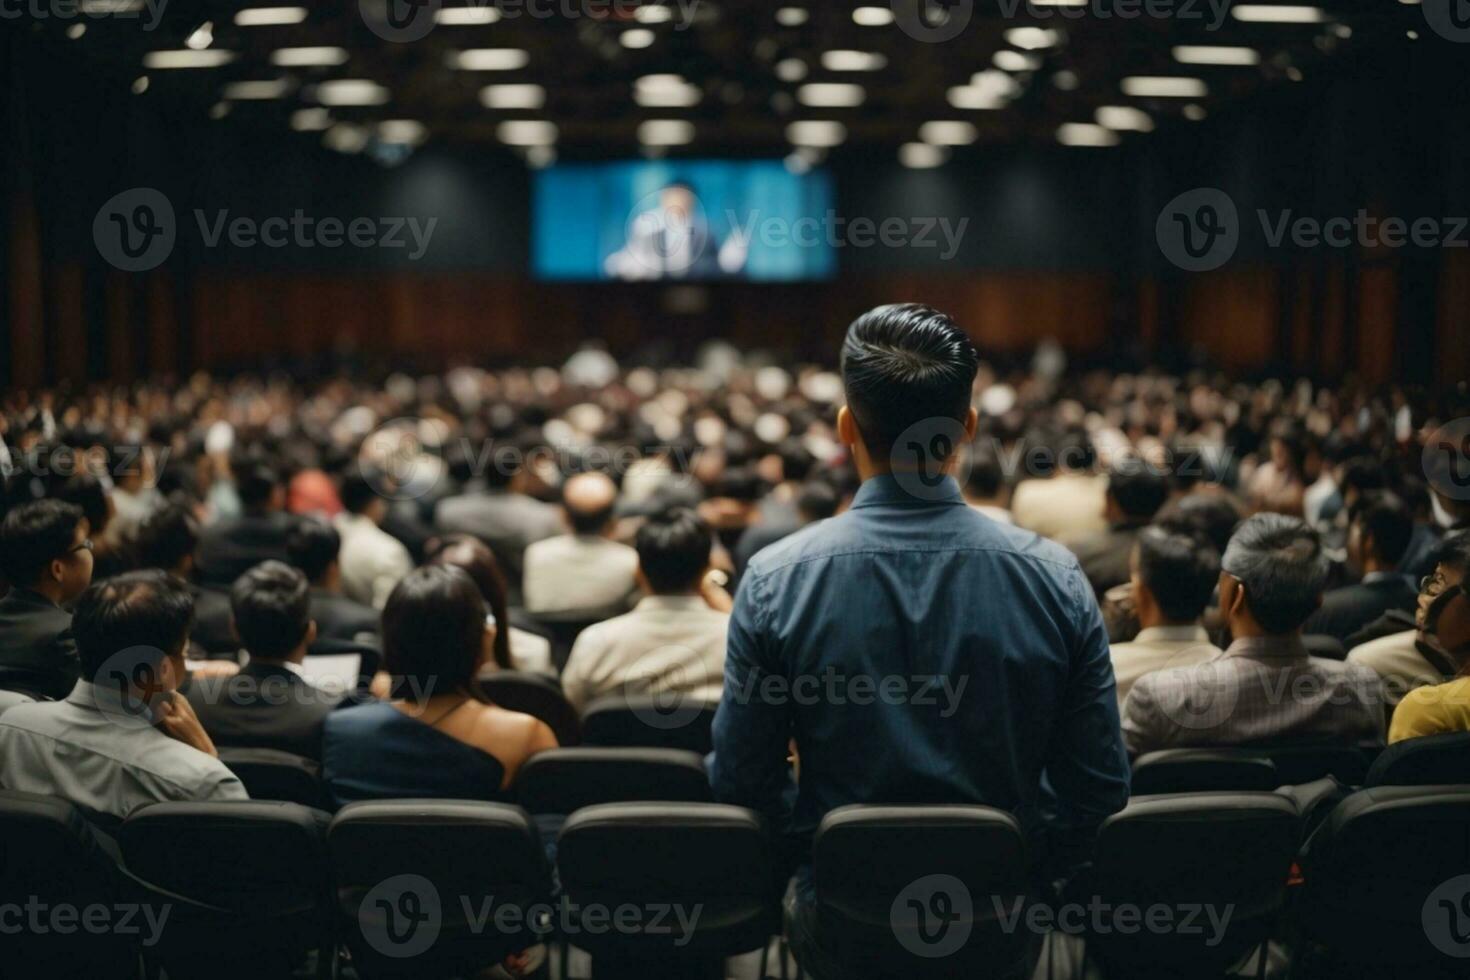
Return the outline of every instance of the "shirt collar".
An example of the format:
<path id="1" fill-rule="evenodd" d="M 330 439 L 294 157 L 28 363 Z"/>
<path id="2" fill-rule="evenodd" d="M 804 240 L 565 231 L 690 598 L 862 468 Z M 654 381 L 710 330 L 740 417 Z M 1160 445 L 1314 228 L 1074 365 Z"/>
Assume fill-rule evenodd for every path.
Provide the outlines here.
<path id="1" fill-rule="evenodd" d="M 921 506 L 934 503 L 965 505 L 958 484 L 952 476 L 945 475 L 932 488 L 922 485 L 917 474 L 906 474 L 902 480 L 892 474 L 880 474 L 872 477 L 862 483 L 854 497 L 849 509 L 857 509 L 862 507 L 891 505 L 906 506 Z M 922 496 L 905 486 L 912 479 L 914 486 L 922 491 Z"/>
<path id="2" fill-rule="evenodd" d="M 635 607 L 638 611 L 661 610 L 686 610 L 696 608 L 709 608 L 702 597 L 697 595 L 648 595 L 639 600 Z"/>
<path id="3" fill-rule="evenodd" d="M 1365 574 L 1361 580 L 1362 584 L 1367 585 L 1382 582 L 1391 581 L 1396 578 L 1402 577 L 1400 573 L 1392 570 L 1380 570 Z"/>
<path id="4" fill-rule="evenodd" d="M 1255 659 L 1306 659 L 1309 655 L 1298 632 L 1286 635 L 1245 637 L 1235 639 L 1225 651 L 1223 656 L 1230 657 L 1240 656 Z"/>
<path id="5" fill-rule="evenodd" d="M 1207 632 L 1198 624 L 1187 624 L 1183 625 L 1165 625 L 1143 628 L 1133 641 L 1142 643 L 1175 642 L 1206 643 L 1210 640 Z"/>

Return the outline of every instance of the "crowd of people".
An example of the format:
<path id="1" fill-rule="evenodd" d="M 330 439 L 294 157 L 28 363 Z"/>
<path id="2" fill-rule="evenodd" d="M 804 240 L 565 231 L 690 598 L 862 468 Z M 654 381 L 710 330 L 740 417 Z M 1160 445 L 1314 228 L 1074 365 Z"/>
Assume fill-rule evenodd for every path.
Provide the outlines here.
<path id="1" fill-rule="evenodd" d="M 695 367 L 626 367 L 593 346 L 558 367 L 304 381 L 258 375 L 2 395 L 0 402 L 0 710 L 0 787 L 64 796 L 107 824 L 154 800 L 239 800 L 246 790 L 219 758 L 219 747 L 273 747 L 317 761 L 333 802 L 412 797 L 508 800 L 526 759 L 558 743 L 547 721 L 491 703 L 477 681 L 498 670 L 551 678 L 579 713 L 601 698 L 647 693 L 717 705 L 709 770 L 715 798 L 761 811 L 790 843 L 792 944 L 813 975 L 824 974 L 803 850 L 826 812 L 856 802 L 985 803 L 1015 812 L 1052 868 L 1076 866 L 1100 823 L 1128 801 L 1129 759 L 1157 749 L 1319 738 L 1366 746 L 1470 728 L 1470 496 L 1455 451 L 1437 452 L 1440 429 L 1467 413 L 1467 393 L 1233 380 L 1218 374 L 1068 372 L 1054 350 L 1015 370 L 987 364 L 946 315 L 908 304 L 865 313 L 849 328 L 837 369 L 789 366 L 716 348 Z M 361 685 L 328 686 L 314 659 L 348 650 L 360 659 Z"/>

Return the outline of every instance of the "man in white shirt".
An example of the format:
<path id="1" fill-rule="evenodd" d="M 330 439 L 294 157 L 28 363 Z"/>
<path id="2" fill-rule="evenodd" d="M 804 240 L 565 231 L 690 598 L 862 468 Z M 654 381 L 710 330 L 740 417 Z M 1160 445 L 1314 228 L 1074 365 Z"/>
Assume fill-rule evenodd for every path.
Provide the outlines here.
<path id="1" fill-rule="evenodd" d="M 1015 524 L 1048 538 L 1059 541 L 1105 530 L 1106 476 L 1093 472 L 1094 452 L 1086 435 L 1081 432 L 1066 432 L 1048 439 L 1026 440 L 1022 460 L 1026 472 L 1031 478 L 1023 479 L 1014 489 L 1011 499 L 1011 515 Z"/>
<path id="2" fill-rule="evenodd" d="M 341 590 L 351 599 L 381 611 L 394 587 L 414 566 L 407 547 L 379 526 L 387 512 L 388 503 L 362 473 L 352 473 L 345 478 L 341 493 L 344 510 L 335 520 L 335 528 L 342 539 L 338 559 L 341 572 Z"/>
<path id="3" fill-rule="evenodd" d="M 248 798 L 241 783 L 218 759 L 215 747 L 190 706 L 176 691 L 185 674 L 184 658 L 194 602 L 184 583 L 160 570 L 126 573 L 91 586 L 78 600 L 72 624 L 83 675 L 65 701 L 22 704 L 8 709 L 0 719 L 0 788 L 62 797 L 93 814 L 120 820 L 139 807 L 159 801 L 230 801 Z"/>
<path id="4" fill-rule="evenodd" d="M 732 600 L 728 593 L 708 579 L 713 538 L 709 525 L 688 508 L 676 508 L 649 518 L 637 533 L 638 583 L 649 593 L 631 611 L 581 631 L 562 675 L 563 692 L 579 713 L 595 698 L 611 694 L 663 694 L 714 704 L 722 693 L 727 628 Z"/>
<path id="5" fill-rule="evenodd" d="M 1201 538 L 1173 528 L 1150 526 L 1139 533 L 1130 558 L 1130 594 L 1142 629 L 1133 641 L 1112 645 L 1111 654 L 1121 710 L 1133 685 L 1140 677 L 1158 670 L 1203 663 L 1219 653 L 1200 624 L 1201 616 L 1211 597 L 1219 574 L 1220 560 L 1218 553 Z"/>
<path id="6" fill-rule="evenodd" d="M 608 539 L 617 502 L 617 487 L 609 476 L 595 471 L 571 476 L 563 486 L 563 511 L 571 533 L 536 541 L 525 549 L 523 599 L 528 614 L 549 621 L 589 621 L 625 612 L 636 597 L 638 556 L 634 549 Z"/>

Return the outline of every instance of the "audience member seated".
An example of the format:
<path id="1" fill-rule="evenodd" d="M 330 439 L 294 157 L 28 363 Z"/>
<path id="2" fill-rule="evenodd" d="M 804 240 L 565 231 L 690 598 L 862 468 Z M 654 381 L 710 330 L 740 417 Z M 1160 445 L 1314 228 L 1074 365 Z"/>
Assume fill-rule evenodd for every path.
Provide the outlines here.
<path id="1" fill-rule="evenodd" d="M 92 813 L 120 819 L 139 807 L 159 801 L 227 801 L 247 798 L 240 781 L 217 759 L 215 747 L 187 700 L 176 692 L 185 674 L 184 655 L 192 613 L 192 598 L 182 582 L 159 570 L 130 572 L 93 585 L 77 599 L 73 627 L 83 675 L 63 702 L 18 705 L 0 715 L 0 788 L 62 797 Z"/>
<path id="2" fill-rule="evenodd" d="M 558 746 L 554 735 L 544 723 L 528 715 L 510 712 L 482 700 L 474 680 L 491 654 L 496 628 L 486 624 L 486 605 L 470 576 L 455 566 L 429 566 L 412 571 L 391 593 L 382 614 L 385 666 L 395 682 L 394 699 L 344 708 L 327 716 L 323 745 L 323 779 L 338 806 L 364 799 L 403 798 L 439 798 L 505 801 L 520 766 L 534 753 Z"/>
<path id="3" fill-rule="evenodd" d="M 1131 605 L 1142 629 L 1132 641 L 1112 645 L 1111 653 L 1120 711 L 1137 679 L 1158 670 L 1196 665 L 1220 654 L 1201 625 L 1201 618 L 1214 592 L 1220 572 L 1220 555 L 1204 540 L 1174 525 L 1147 527 L 1137 534 L 1130 558 Z"/>
<path id="4" fill-rule="evenodd" d="M 94 567 L 88 523 L 80 507 L 54 500 L 42 500 L 16 506 L 0 525 L 0 567 L 12 587 L 0 602 L 0 669 L 5 673 L 1 684 L 35 696 L 58 699 L 68 696 L 80 675 L 76 646 L 71 633 L 72 617 L 63 607 L 77 597 L 90 583 Z"/>
<path id="5" fill-rule="evenodd" d="M 317 520 L 302 520 L 292 532 L 287 541 L 290 562 L 305 575 L 310 585 L 309 603 L 310 617 L 315 624 L 317 640 L 364 641 L 376 643 L 378 630 L 378 611 L 343 594 L 340 559 L 341 537 L 335 529 Z"/>
<path id="6" fill-rule="evenodd" d="M 231 604 L 235 628 L 248 659 L 238 673 L 225 677 L 193 677 L 187 688 L 187 698 L 208 735 L 220 746 L 275 749 L 319 760 L 323 722 L 349 692 L 323 690 L 311 684 L 300 674 L 300 666 L 318 632 L 309 612 L 310 602 L 307 578 L 297 569 L 272 559 L 245 573 L 231 588 Z"/>
<path id="7" fill-rule="evenodd" d="M 88 525 L 88 537 L 92 540 L 93 564 L 93 578 L 99 580 L 115 574 L 125 568 L 128 557 L 122 540 L 118 537 L 114 522 L 115 506 L 107 487 L 98 476 L 91 472 L 78 472 L 48 490 L 46 497 L 79 506 Z M 75 465 L 85 465 L 79 457 Z"/>
<path id="8" fill-rule="evenodd" d="M 1301 642 L 1301 626 L 1319 603 L 1330 565 L 1317 533 L 1298 518 L 1262 512 L 1241 523 L 1221 560 L 1219 603 L 1233 640 L 1221 655 L 1203 664 L 1151 673 L 1135 681 L 1124 710 L 1123 729 L 1130 751 L 1136 755 L 1165 748 L 1234 744 L 1293 738 L 1331 738 L 1347 743 L 1382 742 L 1384 723 L 1382 691 L 1378 677 L 1367 667 L 1309 656 Z"/>
<path id="9" fill-rule="evenodd" d="M 1470 593 L 1465 585 L 1464 568 L 1461 564 L 1458 581 L 1441 584 L 1423 614 L 1425 635 L 1432 638 L 1436 653 L 1442 653 L 1459 668 L 1453 679 L 1443 684 L 1420 687 L 1406 694 L 1393 713 L 1389 742 L 1428 735 L 1470 731 Z M 1461 532 L 1458 543 L 1464 548 L 1470 535 Z"/>
<path id="10" fill-rule="evenodd" d="M 413 560 L 406 545 L 379 527 L 388 513 L 388 501 L 365 475 L 354 472 L 344 479 L 341 494 L 343 509 L 334 522 L 341 539 L 338 558 L 343 593 L 356 602 L 378 609 L 382 609 L 388 595 L 413 566 Z"/>
<path id="11" fill-rule="evenodd" d="M 1109 589 L 1130 580 L 1130 558 L 1137 535 L 1153 518 L 1167 499 L 1169 490 L 1166 479 L 1141 460 L 1129 460 L 1109 475 L 1103 515 L 1109 528 L 1082 537 L 1064 541 L 1077 557 L 1080 566 L 1099 598 Z"/>
<path id="12" fill-rule="evenodd" d="M 711 780 L 718 800 L 757 809 L 795 850 L 801 869 L 789 902 L 793 946 L 810 976 L 831 976 L 812 934 L 815 894 L 802 852 L 826 812 L 853 803 L 978 803 L 1009 809 L 1036 838 L 1042 865 L 1069 866 L 1082 859 L 1099 824 L 1127 802 L 1129 777 L 1103 623 L 1091 589 L 1073 557 L 1060 546 L 985 517 L 968 507 L 950 471 L 956 460 L 898 452 L 900 438 L 939 419 L 948 439 L 929 438 L 921 428 L 912 446 L 949 448 L 973 437 L 978 419 L 969 402 L 979 360 L 970 340 L 948 317 L 927 307 L 905 304 L 877 308 L 859 317 L 848 330 L 840 359 L 847 404 L 838 412 L 837 429 L 864 482 L 844 514 L 800 531 L 754 556 L 737 595 L 729 629 L 724 692 L 715 720 Z M 787 762 L 793 735 L 801 773 L 794 788 Z"/>
<path id="13" fill-rule="evenodd" d="M 1324 594 L 1321 607 L 1310 616 L 1303 629 L 1304 633 L 1329 635 L 1345 641 L 1365 626 L 1390 611 L 1409 612 L 1414 608 L 1416 597 L 1415 585 L 1396 568 L 1410 542 L 1414 519 L 1407 505 L 1394 493 L 1382 491 L 1371 493 L 1358 502 L 1351 515 L 1346 543 L 1349 567 L 1360 576 L 1360 582 L 1330 590 Z"/>
<path id="14" fill-rule="evenodd" d="M 1008 507 L 1010 492 L 999 460 L 994 452 L 987 450 L 973 450 L 969 462 L 969 468 L 963 489 L 965 500 L 972 508 L 988 517 L 1006 524 L 1015 523 Z"/>
<path id="15" fill-rule="evenodd" d="M 552 657 L 552 643 L 546 637 L 510 625 L 508 591 L 504 577 L 493 554 L 485 544 L 470 535 L 451 535 L 431 540 L 427 556 L 430 564 L 455 566 L 464 570 L 476 584 L 489 610 L 496 628 L 492 659 L 486 668 L 522 671 L 554 677 L 556 673 Z"/>
<path id="16" fill-rule="evenodd" d="M 194 600 L 194 620 L 191 632 L 191 642 L 202 656 L 237 650 L 239 643 L 234 631 L 228 591 L 217 587 L 200 585 L 191 581 L 199 533 L 198 523 L 187 506 L 169 501 L 146 516 L 137 531 L 135 550 L 140 567 L 160 569 L 187 583 Z"/>
<path id="17" fill-rule="evenodd" d="M 563 512 L 570 532 L 531 543 L 525 550 L 523 596 L 525 610 L 532 616 L 548 622 L 583 622 L 621 614 L 635 601 L 638 587 L 634 577 L 639 557 L 629 546 L 610 540 L 618 496 L 616 484 L 605 473 L 591 472 L 570 476 L 562 487 Z"/>
<path id="18" fill-rule="evenodd" d="M 732 597 L 709 576 L 713 540 L 711 528 L 693 510 L 679 508 L 647 518 L 636 534 L 637 578 L 647 595 L 628 613 L 588 627 L 579 634 L 562 675 L 563 692 L 579 713 L 595 698 L 610 694 L 657 694 L 714 704 L 720 699 L 725 666 L 725 647 Z"/>
<path id="19" fill-rule="evenodd" d="M 1352 647 L 1346 660 L 1372 668 L 1381 678 L 1390 704 L 1400 702 L 1411 690 L 1424 686 L 1435 686 L 1459 675 L 1470 656 L 1470 650 L 1446 644 L 1438 633 L 1440 625 L 1439 611 L 1448 605 L 1459 606 L 1455 601 L 1470 570 L 1470 533 L 1462 532 L 1445 539 L 1437 551 L 1434 571 L 1422 581 L 1410 628 Z"/>
<path id="20" fill-rule="evenodd" d="M 742 574 L 750 559 L 762 549 L 814 522 L 834 516 L 841 505 L 837 490 L 826 480 L 811 480 L 798 490 L 794 499 L 794 520 L 768 523 L 763 522 L 749 526 L 742 534 L 732 557 L 737 573 Z"/>
<path id="21" fill-rule="evenodd" d="M 1072 539 L 1105 530 L 1104 512 L 1107 479 L 1093 472 L 1094 450 L 1086 434 L 1078 431 L 1068 431 L 1054 436 L 1042 432 L 1034 433 L 1023 440 L 1022 454 L 1027 478 L 1021 480 L 1012 493 L 1011 515 L 1017 525 L 1054 540 Z"/>
<path id="22" fill-rule="evenodd" d="M 460 494 L 443 499 L 435 506 L 434 521 L 436 530 L 442 534 L 467 534 L 478 538 L 491 548 L 512 589 L 512 602 L 520 601 L 519 593 L 524 571 L 524 553 L 530 544 L 563 533 L 561 520 L 555 508 L 522 492 L 529 480 L 513 454 L 496 455 L 481 477 L 466 484 Z"/>
<path id="23" fill-rule="evenodd" d="M 1275 427 L 1268 444 L 1269 458 L 1254 470 L 1245 487 L 1247 500 L 1253 508 L 1295 516 L 1302 515 L 1306 484 L 1304 465 L 1306 452 L 1302 436 L 1294 425 L 1284 424 Z"/>
<path id="24" fill-rule="evenodd" d="M 202 583 L 227 587 L 252 567 L 268 559 L 287 561 L 286 539 L 296 521 L 284 511 L 285 492 L 277 472 L 266 464 L 249 465 L 236 483 L 242 512 L 239 517 L 220 521 L 204 529 L 200 537 L 195 559 L 196 572 Z"/>

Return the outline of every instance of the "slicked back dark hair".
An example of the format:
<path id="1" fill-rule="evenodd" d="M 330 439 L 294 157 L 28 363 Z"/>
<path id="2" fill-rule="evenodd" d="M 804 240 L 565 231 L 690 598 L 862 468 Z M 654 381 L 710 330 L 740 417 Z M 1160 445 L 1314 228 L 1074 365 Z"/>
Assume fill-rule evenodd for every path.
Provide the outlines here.
<path id="1" fill-rule="evenodd" d="M 676 507 L 648 518 L 636 533 L 635 542 L 641 569 L 653 591 L 660 594 L 669 594 L 694 589 L 699 583 L 701 575 L 709 564 L 713 542 L 710 526 L 693 509 Z"/>
<path id="2" fill-rule="evenodd" d="M 921 304 L 896 304 L 877 307 L 854 320 L 846 334 L 840 361 L 847 402 L 868 451 L 875 459 L 886 460 L 899 436 L 908 428 L 926 419 L 949 418 L 962 423 L 970 407 L 972 386 L 978 367 L 978 356 L 970 340 L 947 315 Z"/>
<path id="3" fill-rule="evenodd" d="M 291 564 L 300 569 L 311 583 L 320 582 L 333 562 L 338 559 L 341 543 L 340 536 L 336 530 L 320 521 L 312 520 L 301 520 L 287 536 L 287 553 Z"/>
<path id="4" fill-rule="evenodd" d="M 1220 572 L 1220 555 L 1200 533 L 1189 533 L 1181 528 L 1155 525 L 1145 528 L 1139 533 L 1136 544 L 1139 577 L 1154 597 L 1163 615 L 1171 622 L 1188 623 L 1198 619 L 1211 599 Z"/>

